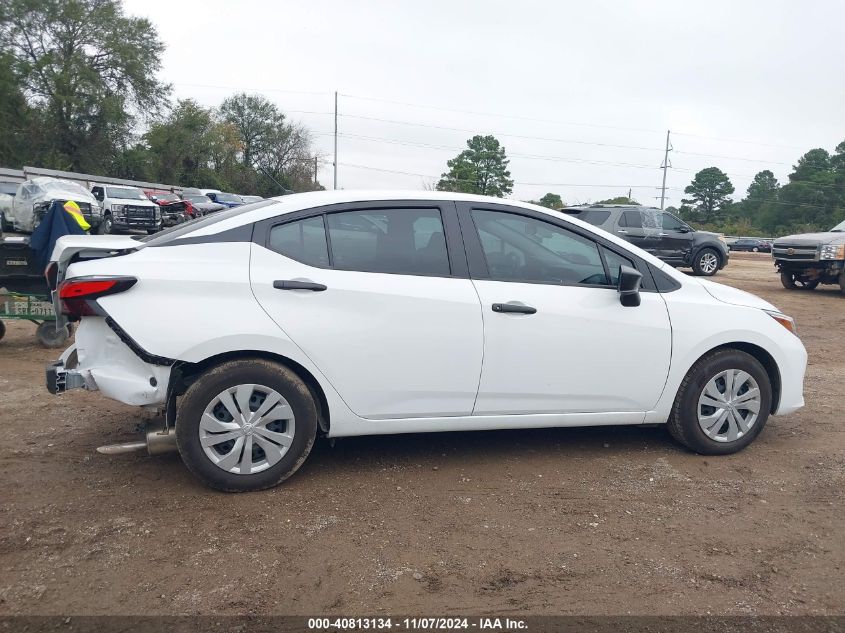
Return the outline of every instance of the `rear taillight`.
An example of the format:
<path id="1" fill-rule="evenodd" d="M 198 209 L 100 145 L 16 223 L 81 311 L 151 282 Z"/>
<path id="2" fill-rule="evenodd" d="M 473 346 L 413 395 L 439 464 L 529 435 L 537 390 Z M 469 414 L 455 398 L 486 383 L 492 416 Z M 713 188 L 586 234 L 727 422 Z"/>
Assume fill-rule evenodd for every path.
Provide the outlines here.
<path id="1" fill-rule="evenodd" d="M 101 316 L 105 314 L 95 300 L 101 297 L 120 293 L 132 287 L 138 280 L 133 277 L 81 277 L 64 281 L 60 284 L 58 291 L 62 313 L 72 320 L 85 316 Z"/>

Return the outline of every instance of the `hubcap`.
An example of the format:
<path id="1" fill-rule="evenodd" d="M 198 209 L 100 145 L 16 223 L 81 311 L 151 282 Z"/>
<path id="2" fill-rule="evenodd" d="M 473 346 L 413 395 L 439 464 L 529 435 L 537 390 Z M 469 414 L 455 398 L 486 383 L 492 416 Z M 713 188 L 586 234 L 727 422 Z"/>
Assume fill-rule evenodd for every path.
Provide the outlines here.
<path id="1" fill-rule="evenodd" d="M 761 405 L 761 396 L 759 386 L 753 377 L 745 371 L 734 369 L 729 369 L 716 374 L 705 386 L 699 398 L 697 412 L 699 425 L 707 436 L 718 442 L 733 442 L 746 435 L 758 419 Z"/>
<path id="2" fill-rule="evenodd" d="M 208 404 L 202 416 L 199 427 L 199 438 L 205 454 L 218 467 L 227 472 L 244 475 L 257 473 L 273 466 L 286 454 L 292 443 L 295 431 L 295 416 L 289 404 L 281 394 L 266 386 L 251 384 L 233 386 L 220 393 Z"/>
<path id="3" fill-rule="evenodd" d="M 718 259 L 716 255 L 710 252 L 702 254 L 700 261 L 700 266 L 703 272 L 708 273 L 714 272 L 718 265 Z"/>

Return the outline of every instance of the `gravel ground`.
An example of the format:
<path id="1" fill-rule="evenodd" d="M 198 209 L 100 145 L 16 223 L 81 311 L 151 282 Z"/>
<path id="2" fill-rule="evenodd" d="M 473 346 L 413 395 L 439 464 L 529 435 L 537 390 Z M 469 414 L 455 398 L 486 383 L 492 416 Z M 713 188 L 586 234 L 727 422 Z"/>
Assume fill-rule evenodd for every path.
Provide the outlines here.
<path id="1" fill-rule="evenodd" d="M 743 454 L 718 458 L 695 456 L 673 443 L 662 428 L 611 428 L 433 434 L 321 441 L 299 473 L 279 488 L 255 494 L 228 495 L 207 490 L 191 478 L 177 456 L 102 456 L 93 449 L 101 444 L 134 439 L 140 411 L 83 391 L 50 397 L 43 387 L 43 366 L 58 354 L 35 344 L 32 324 L 11 322 L 0 346 L 0 476 L 2 480 L 0 535 L 0 614 L 473 614 L 842 614 L 845 599 L 842 491 L 845 480 L 845 440 L 842 407 L 845 390 L 845 299 L 832 286 L 805 293 L 783 290 L 767 255 L 736 256 L 715 279 L 759 294 L 795 317 L 810 357 L 803 411 L 770 421 L 763 435 Z"/>

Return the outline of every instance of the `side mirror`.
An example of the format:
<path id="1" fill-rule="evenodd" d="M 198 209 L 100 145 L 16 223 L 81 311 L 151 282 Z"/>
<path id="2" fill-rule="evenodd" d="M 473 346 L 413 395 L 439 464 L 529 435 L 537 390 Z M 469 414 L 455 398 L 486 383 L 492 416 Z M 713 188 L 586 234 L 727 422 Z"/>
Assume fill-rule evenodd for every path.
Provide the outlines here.
<path id="1" fill-rule="evenodd" d="M 677 229 L 678 232 L 683 233 L 688 233 L 692 232 L 692 229 L 690 227 L 686 226 L 685 226 Z"/>
<path id="2" fill-rule="evenodd" d="M 618 279 L 618 289 L 621 304 L 626 307 L 635 307 L 640 305 L 641 299 L 639 291 L 642 278 L 642 274 L 638 271 L 628 266 L 620 265 Z"/>

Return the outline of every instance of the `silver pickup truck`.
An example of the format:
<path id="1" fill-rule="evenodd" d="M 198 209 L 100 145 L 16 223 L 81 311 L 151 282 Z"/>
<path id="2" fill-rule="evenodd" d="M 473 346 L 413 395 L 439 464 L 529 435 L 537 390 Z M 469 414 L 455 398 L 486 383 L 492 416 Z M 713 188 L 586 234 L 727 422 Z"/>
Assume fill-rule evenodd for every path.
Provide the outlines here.
<path id="1" fill-rule="evenodd" d="M 800 289 L 812 290 L 820 284 L 838 284 L 845 295 L 845 221 L 826 232 L 792 235 L 780 238 L 775 241 L 772 248 L 772 255 L 784 287 L 791 290 Z"/>

